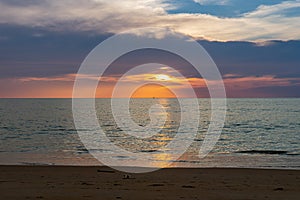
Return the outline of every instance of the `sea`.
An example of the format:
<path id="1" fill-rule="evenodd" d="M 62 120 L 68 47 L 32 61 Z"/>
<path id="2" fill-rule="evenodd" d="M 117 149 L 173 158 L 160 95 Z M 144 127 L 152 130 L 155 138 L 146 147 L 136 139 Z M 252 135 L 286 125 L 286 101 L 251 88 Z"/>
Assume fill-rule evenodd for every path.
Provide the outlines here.
<path id="1" fill-rule="evenodd" d="M 133 121 L 140 127 L 139 131 L 147 131 L 146 126 L 152 122 L 148 112 L 152 105 L 160 104 L 164 109 L 166 120 L 157 132 L 149 138 L 137 139 L 133 136 L 125 133 L 131 129 L 124 130 L 117 125 L 111 110 L 111 99 L 95 99 L 95 108 L 99 125 L 109 140 L 105 141 L 134 153 L 146 153 L 152 155 L 152 161 L 159 167 L 197 167 L 204 168 L 217 167 L 289 169 L 300 169 L 300 98 L 275 98 L 227 99 L 227 110 L 225 123 L 219 138 L 209 154 L 202 159 L 198 155 L 210 123 L 211 109 L 210 99 L 198 99 L 199 104 L 200 118 L 197 130 L 197 134 L 185 152 L 176 160 L 168 159 L 167 153 L 172 154 L 172 151 L 159 151 L 175 138 L 176 134 L 181 134 L 178 130 L 180 126 L 181 112 L 179 103 L 177 99 L 131 99 L 129 103 L 129 112 Z M 81 140 L 75 127 L 72 110 L 72 99 L 0 99 L 0 165 L 55 165 L 96 166 L 104 164 L 91 155 L 91 151 L 103 152 L 104 157 L 130 161 L 129 157 L 119 156 L 111 150 L 104 149 L 100 144 L 98 149 L 88 150 Z M 138 130 L 135 134 L 139 134 Z"/>

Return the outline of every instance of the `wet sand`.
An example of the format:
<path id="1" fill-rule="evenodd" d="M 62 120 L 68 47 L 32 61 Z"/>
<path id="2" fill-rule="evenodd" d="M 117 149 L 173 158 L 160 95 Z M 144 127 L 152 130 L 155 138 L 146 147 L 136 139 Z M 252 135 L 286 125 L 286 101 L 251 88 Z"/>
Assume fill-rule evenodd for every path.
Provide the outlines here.
<path id="1" fill-rule="evenodd" d="M 116 171 L 107 167 L 79 167 L 57 166 L 0 166 L 0 199 L 91 199 L 107 200 L 112 199 L 129 199 L 150 200 L 159 199 L 163 200 L 172 199 L 241 199 L 245 200 L 256 199 L 299 199 L 300 193 L 300 170 L 240 169 L 187 169 L 183 168 L 163 169 L 155 172 L 142 174 L 128 174 Z"/>

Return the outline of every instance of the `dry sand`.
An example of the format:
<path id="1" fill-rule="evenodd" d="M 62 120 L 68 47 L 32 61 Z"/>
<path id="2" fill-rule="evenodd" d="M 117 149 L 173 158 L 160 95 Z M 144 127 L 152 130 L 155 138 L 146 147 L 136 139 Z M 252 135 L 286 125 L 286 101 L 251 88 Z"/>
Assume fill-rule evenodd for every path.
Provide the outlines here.
<path id="1" fill-rule="evenodd" d="M 255 199 L 299 199 L 300 195 L 300 170 L 274 170 L 252 169 L 163 169 L 155 172 L 143 174 L 130 174 L 130 178 L 124 179 L 124 173 L 116 171 L 106 167 L 70 167 L 48 166 L 0 166 L 0 199 L 61 199 L 65 200 L 74 199 L 97 199 L 101 200 L 116 199 L 137 199 L 142 200 L 147 199 L 152 200 L 159 199 L 163 200 L 170 199 L 238 199 L 242 200 Z"/>

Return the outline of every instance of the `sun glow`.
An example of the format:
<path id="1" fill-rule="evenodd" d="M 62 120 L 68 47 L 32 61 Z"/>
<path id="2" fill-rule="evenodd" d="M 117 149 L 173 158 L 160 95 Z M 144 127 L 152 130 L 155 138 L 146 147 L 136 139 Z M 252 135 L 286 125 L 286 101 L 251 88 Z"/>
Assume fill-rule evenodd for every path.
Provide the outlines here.
<path id="1" fill-rule="evenodd" d="M 164 86 L 157 84 L 147 84 L 139 88 L 135 91 L 131 97 L 132 98 L 176 98 L 176 95 L 168 88 Z"/>
<path id="2" fill-rule="evenodd" d="M 159 81 L 169 81 L 173 79 L 169 76 L 164 74 L 157 74 L 159 75 L 155 75 L 155 79 Z"/>

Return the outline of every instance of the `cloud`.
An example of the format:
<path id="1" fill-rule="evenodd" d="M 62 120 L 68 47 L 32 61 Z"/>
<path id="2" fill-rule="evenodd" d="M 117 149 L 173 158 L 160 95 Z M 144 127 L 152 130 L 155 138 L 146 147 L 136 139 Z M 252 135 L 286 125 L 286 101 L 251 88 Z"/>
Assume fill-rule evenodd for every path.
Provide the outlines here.
<path id="1" fill-rule="evenodd" d="M 115 30 L 120 30 L 122 26 L 134 27 L 143 23 L 138 20 L 139 16 L 144 19 L 148 17 L 161 15 L 165 13 L 165 8 L 167 5 L 160 0 L 124 0 L 117 2 L 118 1 L 95 0 L 66 0 L 62 1 L 58 0 L 42 0 L 37 3 L 29 3 L 25 5 L 18 3 L 0 0 L 0 22 L 12 24 L 33 26 L 38 27 L 45 27 L 55 29 L 87 30 L 106 31 L 112 32 Z"/>
<path id="2" fill-rule="evenodd" d="M 300 16 L 289 16 L 280 14 L 283 10 L 291 8 L 295 9 L 300 8 L 300 0 L 288 1 L 276 5 L 260 6 L 256 10 L 239 17 L 233 18 L 223 18 L 206 14 L 189 14 L 185 13 L 169 14 L 166 11 L 174 6 L 162 0 L 130 0 L 116 1 L 94 0 L 67 0 L 63 1 L 55 0 L 32 0 L 26 4 L 16 1 L 0 0 L 0 23 L 5 24 L 12 24 L 44 28 L 59 31 L 91 31 L 99 33 L 118 33 L 130 29 L 153 26 L 170 28 L 174 30 L 193 37 L 197 39 L 203 38 L 211 40 L 230 41 L 244 40 L 249 41 L 275 40 L 295 40 L 300 39 L 300 25 L 299 27 Z M 206 3 L 209 1 L 203 0 L 197 2 Z M 226 1 L 210 1 L 213 2 L 223 3 Z"/>
<path id="3" fill-rule="evenodd" d="M 271 75 L 262 76 L 258 77 L 254 76 L 245 77 L 241 77 L 225 78 L 224 81 L 227 93 L 227 97 L 239 98 L 243 98 L 247 97 L 251 98 L 264 97 L 299 97 L 300 95 L 299 91 L 300 83 L 300 78 L 277 78 Z"/>
<path id="4" fill-rule="evenodd" d="M 0 78 L 25 77 L 46 77 L 61 76 L 67 74 L 73 74 L 77 73 L 79 67 L 86 56 L 94 47 L 108 37 L 108 35 L 91 35 L 84 33 L 61 33 L 45 31 L 40 31 L 39 29 L 19 27 L 6 27 L 0 26 L 0 33 L 8 39 L 0 41 Z M 214 60 L 218 67 L 222 75 L 227 74 L 238 74 L 241 76 L 258 76 L 273 75 L 276 77 L 300 77 L 300 70 L 299 65 L 300 59 L 299 55 L 300 47 L 300 41 L 291 41 L 285 42 L 279 41 L 275 41 L 264 43 L 236 42 L 221 42 L 199 41 L 201 45 L 205 48 Z M 111 75 L 120 73 L 119 68 L 124 69 L 124 73 L 133 66 L 137 66 L 146 63 L 161 63 L 168 66 L 176 67 L 184 76 L 191 77 L 195 77 L 196 72 L 191 69 L 190 65 L 177 57 L 160 51 L 148 50 L 133 52 L 125 57 L 122 57 L 116 62 L 108 73 Z M 40 32 L 43 36 L 37 38 L 32 34 Z"/>
<path id="5" fill-rule="evenodd" d="M 228 96 L 229 97 L 300 97 L 299 89 L 300 85 L 300 78 L 277 78 L 271 75 L 262 76 L 258 77 L 254 76 L 242 77 L 238 75 L 229 74 L 224 77 L 224 82 Z M 48 77 L 43 78 L 37 77 L 0 79 L 0 97 L 10 98 L 14 97 L 18 98 L 23 97 L 69 98 L 73 97 L 72 96 L 73 83 L 75 76 L 74 74 L 68 74 L 64 76 Z M 115 81 L 117 80 L 112 77 L 106 77 L 102 80 L 101 87 L 98 88 L 97 97 L 107 98 L 111 95 Z M 191 83 L 199 97 L 209 97 L 204 79 L 200 78 L 188 78 L 187 80 Z M 188 86 L 182 83 L 186 82 L 179 78 L 172 80 L 174 81 L 167 84 L 169 89 L 176 90 L 185 97 L 189 97 L 184 88 Z M 125 89 L 122 91 L 126 92 L 130 84 L 138 84 L 135 82 L 140 81 L 144 82 L 144 76 L 129 76 L 120 86 Z M 149 73 L 147 77 L 152 76 Z M 120 97 L 127 93 L 123 93 Z M 90 96 L 82 96 L 86 98 Z"/>
<path id="6" fill-rule="evenodd" d="M 244 14 L 244 16 L 253 18 L 257 18 L 261 17 L 262 18 L 272 16 L 281 16 L 281 17 L 289 11 L 289 9 L 293 9 L 297 8 L 300 9 L 300 2 L 299 0 L 295 0 L 293 1 L 285 1 L 279 4 L 271 5 L 260 5 L 255 11 L 248 13 Z"/>
<path id="7" fill-rule="evenodd" d="M 202 5 L 223 5 L 229 2 L 229 0 L 195 0 L 193 1 Z"/>
<path id="8" fill-rule="evenodd" d="M 271 75 L 266 75 L 268 76 L 254 77 L 256 76 L 242 77 L 224 78 L 224 83 L 229 87 L 235 88 L 246 89 L 257 88 L 262 87 L 281 86 L 300 86 L 300 78 L 277 78 Z"/>
<path id="9" fill-rule="evenodd" d="M 271 96 L 300 96 L 299 72 L 299 41 L 280 42 L 268 40 L 300 40 L 299 14 L 294 10 L 300 9 L 300 0 L 287 1 L 274 5 L 261 5 L 255 10 L 236 17 L 224 18 L 206 14 L 190 14 L 186 13 L 170 14 L 166 11 L 174 6 L 162 0 L 126 0 L 122 1 L 86 0 L 30 0 L 26 1 L 10 0 L 0 0 L 0 78 L 0 97 L 70 97 L 76 71 L 87 53 L 96 45 L 111 35 L 105 33 L 118 33 L 125 30 L 150 26 L 167 27 L 173 30 L 192 36 L 197 39 L 203 39 L 225 41 L 252 41 L 256 43 L 242 42 L 216 42 L 200 41 L 216 62 L 224 76 L 226 86 L 232 97 L 263 97 L 265 90 Z M 201 89 L 205 87 L 203 79 L 194 76 L 193 72 L 185 69 L 186 74 L 194 86 Z M 105 77 L 104 82 L 109 83 L 115 81 L 115 77 Z M 145 52 L 135 56 L 142 59 Z M 183 87 L 179 80 L 176 87 Z"/>

